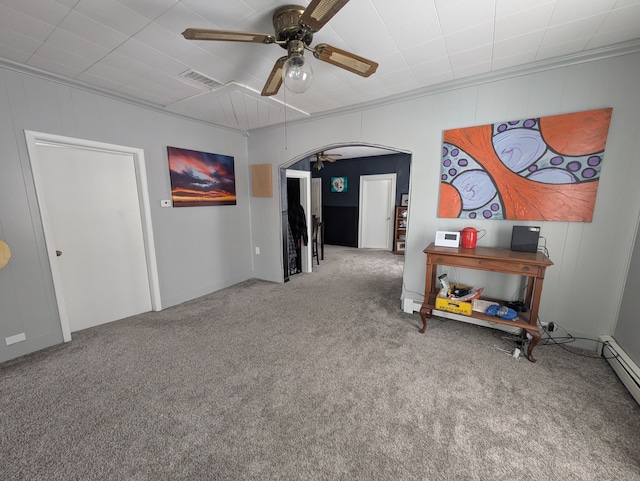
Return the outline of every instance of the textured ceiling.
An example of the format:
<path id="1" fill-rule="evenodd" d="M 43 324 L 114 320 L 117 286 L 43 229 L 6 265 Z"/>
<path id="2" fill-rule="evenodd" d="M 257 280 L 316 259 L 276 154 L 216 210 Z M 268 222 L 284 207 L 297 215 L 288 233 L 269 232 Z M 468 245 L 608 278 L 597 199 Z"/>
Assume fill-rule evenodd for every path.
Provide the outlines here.
<path id="1" fill-rule="evenodd" d="M 259 95 L 275 61 L 286 52 L 278 46 L 231 42 L 186 41 L 180 34 L 188 27 L 240 30 L 273 34 L 272 13 L 279 6 L 289 4 L 288 0 L 0 0 L 0 58 L 132 98 L 173 112 L 244 131 L 396 96 L 445 82 L 582 53 L 640 39 L 640 0 L 352 0 L 323 28 L 315 34 L 312 46 L 324 42 L 378 62 L 380 67 L 370 78 L 363 78 L 311 57 L 314 74 L 314 85 L 305 94 L 290 94 L 282 87 L 276 97 L 266 98 Z M 222 84 L 220 88 L 208 91 L 181 78 L 181 74 L 192 69 Z M 302 7 L 310 2 L 298 1 Z"/>

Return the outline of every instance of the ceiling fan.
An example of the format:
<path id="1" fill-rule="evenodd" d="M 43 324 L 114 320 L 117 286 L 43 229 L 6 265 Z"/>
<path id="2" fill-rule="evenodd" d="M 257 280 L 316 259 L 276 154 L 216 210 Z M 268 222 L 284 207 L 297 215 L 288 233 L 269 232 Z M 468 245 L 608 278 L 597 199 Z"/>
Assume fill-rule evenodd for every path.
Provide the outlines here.
<path id="1" fill-rule="evenodd" d="M 337 159 L 333 158 L 334 157 L 338 157 L 342 155 L 340 154 L 326 154 L 323 152 L 319 152 L 315 154 L 316 160 L 314 164 L 314 168 L 318 170 L 322 169 L 324 166 L 323 161 L 326 161 L 331 163 L 336 162 Z"/>
<path id="2" fill-rule="evenodd" d="M 182 34 L 186 39 L 195 40 L 230 41 L 270 44 L 276 44 L 287 50 L 287 55 L 277 60 L 261 92 L 261 96 L 271 96 L 277 93 L 283 81 L 283 71 L 285 79 L 285 87 L 296 93 L 300 93 L 309 88 L 312 78 L 310 67 L 303 56 L 305 49 L 311 51 L 316 58 L 364 77 L 368 77 L 376 71 L 378 63 L 323 43 L 310 47 L 314 33 L 320 30 L 349 0 L 312 0 L 306 10 L 303 6 L 289 5 L 276 9 L 273 15 L 275 35 L 226 30 L 187 28 Z"/>

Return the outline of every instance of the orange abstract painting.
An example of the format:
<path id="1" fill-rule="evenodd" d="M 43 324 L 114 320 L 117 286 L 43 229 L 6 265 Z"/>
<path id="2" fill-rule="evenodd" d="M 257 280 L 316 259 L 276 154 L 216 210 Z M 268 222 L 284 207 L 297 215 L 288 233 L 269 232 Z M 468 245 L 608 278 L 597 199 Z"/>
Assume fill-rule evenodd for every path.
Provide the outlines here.
<path id="1" fill-rule="evenodd" d="M 444 131 L 439 208 L 438 216 L 450 218 L 564 221 L 588 222 L 592 219 L 612 110 L 607 108 L 597 110 L 499 123 Z"/>
<path id="2" fill-rule="evenodd" d="M 234 157 L 173 147 L 167 147 L 172 191 L 173 207 L 199 206 L 236 205 L 236 196 L 234 162 Z"/>

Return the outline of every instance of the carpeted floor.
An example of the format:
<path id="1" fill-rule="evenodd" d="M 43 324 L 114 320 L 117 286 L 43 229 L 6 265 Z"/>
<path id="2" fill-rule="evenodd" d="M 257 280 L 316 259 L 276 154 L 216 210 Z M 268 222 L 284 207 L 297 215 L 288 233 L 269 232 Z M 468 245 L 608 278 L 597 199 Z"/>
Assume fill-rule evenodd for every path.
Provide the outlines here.
<path id="1" fill-rule="evenodd" d="M 403 258 L 386 252 L 326 246 L 325 260 L 309 275 L 297 275 L 284 285 L 251 280 L 158 313 L 148 313 L 75 333 L 73 341 L 0 365 L 0 480 L 451 480 L 640 480 L 640 409 L 605 361 L 572 354 L 556 346 L 536 347 L 537 364 L 508 356 L 502 332 L 455 321 L 431 320 L 426 334 L 419 334 L 420 316 L 403 313 L 400 307 Z"/>

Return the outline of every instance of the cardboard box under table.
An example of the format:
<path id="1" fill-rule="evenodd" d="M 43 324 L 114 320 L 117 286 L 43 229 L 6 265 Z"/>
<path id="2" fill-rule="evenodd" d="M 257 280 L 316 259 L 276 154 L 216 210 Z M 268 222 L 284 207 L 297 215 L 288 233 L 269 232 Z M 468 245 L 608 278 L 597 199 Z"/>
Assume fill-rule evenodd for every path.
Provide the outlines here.
<path id="1" fill-rule="evenodd" d="M 472 314 L 472 302 L 461 301 L 450 299 L 444 289 L 440 289 L 439 293 L 435 300 L 435 309 L 469 316 Z"/>

